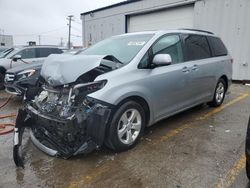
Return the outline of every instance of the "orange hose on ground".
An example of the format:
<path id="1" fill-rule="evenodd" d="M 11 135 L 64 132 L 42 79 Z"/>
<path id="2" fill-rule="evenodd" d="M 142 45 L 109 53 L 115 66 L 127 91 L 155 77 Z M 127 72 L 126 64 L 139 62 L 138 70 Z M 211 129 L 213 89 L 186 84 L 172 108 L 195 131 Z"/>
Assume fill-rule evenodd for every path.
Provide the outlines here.
<path id="1" fill-rule="evenodd" d="M 0 105 L 0 109 L 8 104 L 8 103 L 12 97 L 11 94 L 4 103 Z"/>
<path id="2" fill-rule="evenodd" d="M 0 135 L 4 135 L 10 133 L 14 131 L 15 124 L 7 123 L 5 124 L 0 124 Z M 8 127 L 12 127 L 14 128 L 7 129 L 5 128 Z"/>
<path id="3" fill-rule="evenodd" d="M 0 124 L 0 135 L 4 135 L 10 133 L 14 131 L 15 124 L 11 123 L 2 123 L 4 124 Z M 2 115 L 0 115 L 0 119 L 8 118 L 10 117 L 14 117 L 17 115 L 13 113 L 12 114 Z M 0 109 L 7 105 L 12 97 L 13 96 L 9 96 L 6 101 L 2 104 L 0 105 Z M 7 129 L 7 127 L 12 127 L 14 128 Z"/>
<path id="4" fill-rule="evenodd" d="M 15 117 L 17 115 L 13 113 L 14 114 L 1 115 L 0 114 L 0 119 L 8 118 L 11 117 Z"/>

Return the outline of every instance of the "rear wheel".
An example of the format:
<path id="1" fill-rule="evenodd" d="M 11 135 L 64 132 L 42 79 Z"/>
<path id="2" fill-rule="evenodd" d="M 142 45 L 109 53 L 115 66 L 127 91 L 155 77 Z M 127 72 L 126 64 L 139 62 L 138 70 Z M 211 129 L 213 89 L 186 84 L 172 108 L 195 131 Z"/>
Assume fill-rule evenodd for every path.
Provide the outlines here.
<path id="1" fill-rule="evenodd" d="M 217 107 L 221 105 L 223 103 L 226 91 L 226 83 L 224 79 L 220 78 L 216 86 L 215 93 L 214 91 L 214 96 L 212 101 L 208 103 L 208 105 L 213 107 Z"/>
<path id="2" fill-rule="evenodd" d="M 0 73 L 0 90 L 3 90 L 4 88 L 4 79 L 5 75 L 2 73 Z"/>
<path id="3" fill-rule="evenodd" d="M 112 119 L 109 129 L 106 141 L 106 146 L 115 151 L 122 151 L 127 150 L 131 148 L 136 145 L 136 144 L 140 138 L 144 129 L 146 120 L 145 115 L 145 113 L 141 105 L 134 101 L 128 101 L 120 106 L 118 110 L 115 113 Z"/>

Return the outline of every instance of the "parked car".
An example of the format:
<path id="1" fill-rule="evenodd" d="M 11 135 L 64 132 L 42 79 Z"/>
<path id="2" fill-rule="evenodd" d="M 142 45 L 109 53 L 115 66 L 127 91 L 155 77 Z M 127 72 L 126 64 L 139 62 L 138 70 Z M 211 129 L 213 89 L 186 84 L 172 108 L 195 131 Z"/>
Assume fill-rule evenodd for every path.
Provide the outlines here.
<path id="1" fill-rule="evenodd" d="M 33 98 L 33 94 L 32 96 L 33 90 L 34 92 L 38 86 L 39 88 L 39 81 L 41 66 L 42 68 L 43 61 L 39 62 L 30 64 L 25 64 L 22 66 L 15 67 L 6 71 L 5 77 L 4 81 L 5 91 L 11 94 L 19 96 L 24 96 L 26 100 L 27 99 L 29 100 Z"/>
<path id="2" fill-rule="evenodd" d="M 5 75 L 4 84 L 6 92 L 7 92 L 14 95 L 20 96 L 24 96 L 24 99 L 29 100 L 33 99 L 34 95 L 33 95 L 36 90 L 37 90 L 39 86 L 39 82 L 40 72 L 43 62 L 44 61 L 39 61 L 41 62 L 29 64 L 25 64 L 21 66 L 15 67 L 6 71 Z M 84 48 L 80 48 L 82 49 L 78 49 L 73 53 L 63 53 L 65 54 L 72 55 L 76 55 L 84 51 L 86 49 Z"/>
<path id="3" fill-rule="evenodd" d="M 250 115 L 249 118 L 247 129 L 246 142 L 245 148 L 246 158 L 246 171 L 248 179 L 250 180 Z"/>
<path id="4" fill-rule="evenodd" d="M 27 47 L 14 48 L 8 55 L 3 58 L 0 59 L 0 89 L 3 89 L 4 87 L 4 76 L 7 70 L 11 68 L 26 64 L 27 63 L 35 63 L 41 61 L 42 61 L 51 54 L 61 54 L 63 51 L 57 47 L 51 46 L 25 46 Z"/>
<path id="5" fill-rule="evenodd" d="M 150 126 L 163 119 L 207 101 L 210 106 L 216 107 L 222 105 L 226 92 L 230 85 L 232 77 L 232 59 L 220 38 L 209 32 L 190 30 L 167 30 L 169 31 L 145 32 L 133 33 L 115 36 L 100 42 L 88 48 L 79 55 L 72 56 L 60 55 L 54 55 L 47 58 L 42 66 L 41 75 L 43 82 L 42 90 L 38 92 L 34 100 L 27 103 L 24 110 L 19 110 L 18 120 L 16 124 L 16 132 L 15 152 L 20 145 L 22 136 L 18 135 L 24 127 L 31 127 L 31 138 L 34 144 L 43 151 L 52 156 L 67 158 L 82 153 L 87 153 L 99 148 L 104 144 L 114 151 L 123 151 L 132 148 L 139 141 L 145 127 Z"/>

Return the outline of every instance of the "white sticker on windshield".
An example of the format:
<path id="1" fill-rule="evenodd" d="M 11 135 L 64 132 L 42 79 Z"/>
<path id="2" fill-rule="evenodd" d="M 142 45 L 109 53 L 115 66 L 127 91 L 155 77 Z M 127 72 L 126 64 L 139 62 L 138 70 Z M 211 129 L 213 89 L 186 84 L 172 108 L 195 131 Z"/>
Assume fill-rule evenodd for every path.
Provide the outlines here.
<path id="1" fill-rule="evenodd" d="M 128 46 L 142 46 L 147 42 L 143 41 L 130 41 L 129 43 L 128 41 Z"/>

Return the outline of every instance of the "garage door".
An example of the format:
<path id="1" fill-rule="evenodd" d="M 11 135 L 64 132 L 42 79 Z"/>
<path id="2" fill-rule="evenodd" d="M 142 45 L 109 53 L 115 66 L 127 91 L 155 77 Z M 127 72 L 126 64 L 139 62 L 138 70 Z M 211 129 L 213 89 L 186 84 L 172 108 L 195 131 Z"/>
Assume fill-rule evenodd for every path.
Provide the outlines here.
<path id="1" fill-rule="evenodd" d="M 127 24 L 128 32 L 144 31 L 149 30 L 158 30 L 184 28 L 193 28 L 193 27 L 194 5 L 187 5 L 189 6 L 185 6 L 174 8 L 164 10 L 151 13 L 137 15 L 129 16 Z"/>

